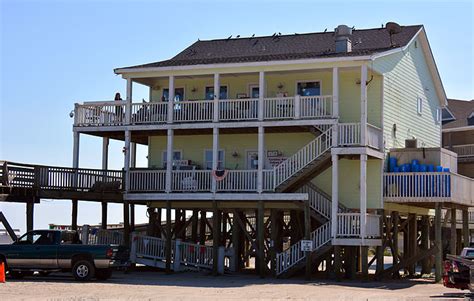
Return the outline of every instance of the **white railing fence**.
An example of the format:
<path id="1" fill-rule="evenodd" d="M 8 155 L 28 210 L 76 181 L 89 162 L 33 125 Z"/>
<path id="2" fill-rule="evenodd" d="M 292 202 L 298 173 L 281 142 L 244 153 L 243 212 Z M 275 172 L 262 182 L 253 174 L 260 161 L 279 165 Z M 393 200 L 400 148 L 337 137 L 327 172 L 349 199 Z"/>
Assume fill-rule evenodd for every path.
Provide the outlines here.
<path id="1" fill-rule="evenodd" d="M 300 101 L 300 114 L 301 118 L 327 118 L 332 117 L 332 111 L 333 113 L 332 106 L 333 102 L 332 99 L 332 95 L 328 95 L 326 96 L 306 96 L 296 97 L 294 101 Z"/>
<path id="2" fill-rule="evenodd" d="M 213 117 L 214 105 L 212 100 L 194 100 L 192 101 L 184 101 L 174 102 L 173 117 L 173 121 L 184 122 L 207 121 L 212 121 Z"/>
<path id="3" fill-rule="evenodd" d="M 165 190 L 166 182 L 166 170 L 141 169 L 130 169 L 130 191 L 135 192 L 142 192 L 163 191 Z"/>
<path id="4" fill-rule="evenodd" d="M 149 102 L 147 103 L 132 103 L 132 113 L 131 122 L 134 124 L 157 123 L 163 123 L 167 121 L 167 112 L 168 106 L 167 102 Z"/>
<path id="5" fill-rule="evenodd" d="M 308 200 L 311 208 L 326 218 L 329 219 L 331 218 L 331 208 L 332 204 L 330 200 L 328 199 L 323 195 L 317 191 L 313 189 L 308 185 L 304 185 L 306 186 L 301 187 L 298 192 L 304 193 L 308 193 Z"/>
<path id="6" fill-rule="evenodd" d="M 217 182 L 217 191 L 253 191 L 257 190 L 257 170 L 229 170 L 227 176 L 222 180 Z"/>
<path id="7" fill-rule="evenodd" d="M 315 160 L 321 155 L 331 148 L 331 128 L 309 143 L 299 150 L 294 154 L 286 160 L 274 168 L 275 173 L 274 176 L 275 187 L 277 187 L 303 168 Z"/>
<path id="8" fill-rule="evenodd" d="M 360 123 L 341 123 L 337 125 L 338 129 L 338 138 L 339 142 L 338 144 L 339 146 L 343 146 L 360 145 L 360 140 L 361 134 Z"/>
<path id="9" fill-rule="evenodd" d="M 88 226 L 89 225 L 84 225 L 81 227 L 81 231 L 78 231 L 79 237 L 83 244 L 92 245 L 122 245 L 124 242 L 124 236 L 122 231 L 97 228 Z"/>
<path id="10" fill-rule="evenodd" d="M 279 275 L 286 271 L 300 262 L 306 257 L 306 252 L 302 251 L 301 245 L 301 241 L 298 241 L 283 252 L 276 254 L 276 275 Z M 313 251 L 317 250 L 323 246 L 330 242 L 331 238 L 330 221 L 321 226 L 311 233 L 311 239 L 313 243 Z"/>
<path id="11" fill-rule="evenodd" d="M 107 101 L 105 102 L 89 102 L 82 104 L 76 104 L 75 108 L 74 117 L 75 125 L 121 125 L 125 123 L 125 102 L 113 101 Z"/>
<path id="12" fill-rule="evenodd" d="M 139 263 L 138 258 L 146 259 L 155 261 L 159 261 L 163 262 L 166 258 L 166 240 L 164 239 L 150 236 L 140 235 L 134 233 L 132 236 L 132 245 L 131 249 L 130 258 L 133 263 Z M 175 248 L 175 243 L 176 242 L 172 241 L 172 250 L 176 249 Z M 174 260 L 174 253 L 175 252 L 171 251 L 172 261 Z"/>
<path id="13" fill-rule="evenodd" d="M 293 119 L 295 116 L 295 111 L 294 107 L 295 101 L 295 97 L 277 97 L 273 98 L 264 98 L 264 119 Z"/>
<path id="14" fill-rule="evenodd" d="M 380 228 L 381 222 L 381 217 L 380 215 L 372 214 L 367 214 L 366 217 L 366 236 L 370 238 L 377 238 L 381 237 L 381 226 Z"/>
<path id="15" fill-rule="evenodd" d="M 201 245 L 192 243 L 184 242 L 180 242 L 176 245 L 180 248 L 180 260 L 181 264 L 188 265 L 205 268 L 212 269 L 213 263 L 213 247 L 211 246 Z"/>
<path id="16" fill-rule="evenodd" d="M 406 172 L 402 173 L 384 173 L 383 177 L 384 197 L 389 198 L 450 198 L 452 187 L 451 183 L 452 175 L 447 172 Z"/>
<path id="17" fill-rule="evenodd" d="M 382 129 L 370 124 L 367 124 L 367 143 L 366 141 L 367 146 L 377 149 L 382 150 L 383 146 L 383 133 Z"/>
<path id="18" fill-rule="evenodd" d="M 212 175 L 210 170 L 172 170 L 172 190 L 175 191 L 210 191 L 212 187 Z"/>
<path id="19" fill-rule="evenodd" d="M 474 144 L 467 144 L 465 145 L 456 145 L 452 147 L 452 150 L 458 154 L 458 158 L 469 157 L 474 156 Z"/>
<path id="20" fill-rule="evenodd" d="M 339 237 L 359 237 L 360 235 L 360 213 L 338 213 L 337 216 L 337 228 L 336 235 Z"/>
<path id="21" fill-rule="evenodd" d="M 258 117 L 258 103 L 259 99 L 251 98 L 253 99 L 235 99 L 219 100 L 219 119 L 224 121 L 233 120 L 237 121 L 240 120 L 256 120 Z"/>

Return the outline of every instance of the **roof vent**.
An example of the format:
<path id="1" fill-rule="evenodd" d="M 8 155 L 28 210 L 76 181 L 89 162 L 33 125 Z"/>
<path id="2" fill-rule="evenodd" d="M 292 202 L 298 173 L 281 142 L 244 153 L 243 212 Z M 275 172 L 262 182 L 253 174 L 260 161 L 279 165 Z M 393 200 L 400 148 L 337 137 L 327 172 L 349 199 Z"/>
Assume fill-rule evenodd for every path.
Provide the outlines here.
<path id="1" fill-rule="evenodd" d="M 352 43 L 351 39 L 352 35 L 352 28 L 349 27 L 345 25 L 339 25 L 335 30 L 336 53 L 344 53 L 351 52 L 352 50 Z"/>
<path id="2" fill-rule="evenodd" d="M 393 40 L 393 35 L 400 33 L 402 30 L 401 26 L 398 24 L 394 22 L 387 22 L 386 24 L 386 28 L 388 32 L 390 37 L 390 41 L 391 47 L 395 47 L 396 45 Z"/>

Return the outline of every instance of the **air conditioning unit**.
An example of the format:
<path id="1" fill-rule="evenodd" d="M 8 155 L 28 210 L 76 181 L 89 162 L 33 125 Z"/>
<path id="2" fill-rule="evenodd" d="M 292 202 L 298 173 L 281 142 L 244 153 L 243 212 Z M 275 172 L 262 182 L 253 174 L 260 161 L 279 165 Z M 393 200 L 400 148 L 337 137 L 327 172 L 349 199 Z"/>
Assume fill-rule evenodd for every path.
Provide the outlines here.
<path id="1" fill-rule="evenodd" d="M 405 148 L 417 148 L 417 139 L 406 139 L 405 142 Z"/>

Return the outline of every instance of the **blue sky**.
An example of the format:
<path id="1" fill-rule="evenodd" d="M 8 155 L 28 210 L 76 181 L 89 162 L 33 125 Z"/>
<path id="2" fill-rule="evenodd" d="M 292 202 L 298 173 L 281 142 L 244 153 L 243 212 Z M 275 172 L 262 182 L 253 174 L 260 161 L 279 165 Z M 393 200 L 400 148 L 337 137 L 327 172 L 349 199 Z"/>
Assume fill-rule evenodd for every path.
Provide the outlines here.
<path id="1" fill-rule="evenodd" d="M 359 28 L 379 27 L 389 21 L 405 24 L 424 24 L 448 98 L 474 99 L 473 60 L 474 21 L 472 1 L 285 1 L 72 1 L 42 1 L 0 0 L 1 21 L 0 66 L 0 160 L 70 166 L 72 161 L 72 119 L 68 116 L 75 102 L 112 99 L 116 91 L 125 94 L 125 81 L 113 74 L 113 68 L 167 59 L 198 39 L 220 38 L 238 34 L 242 36 L 321 31 L 345 24 Z M 45 201 L 35 207 L 35 227 L 44 228 L 49 223 L 70 223 L 70 201 Z M 82 136 L 81 141 L 80 167 L 101 167 L 101 139 Z M 25 229 L 25 205 L 0 203 L 0 211 L 4 211 L 14 227 Z M 100 205 L 86 202 L 79 204 L 79 223 L 97 223 L 100 219 Z M 119 169 L 123 164 L 122 143 L 113 142 L 110 149 L 110 167 Z M 112 205 L 109 211 L 109 222 L 118 222 L 122 220 L 120 206 Z M 134 99 L 147 98 L 148 92 L 138 84 L 134 89 Z M 146 149 L 139 148 L 138 165 L 145 165 Z M 144 208 L 137 210 L 137 222 L 146 221 Z"/>

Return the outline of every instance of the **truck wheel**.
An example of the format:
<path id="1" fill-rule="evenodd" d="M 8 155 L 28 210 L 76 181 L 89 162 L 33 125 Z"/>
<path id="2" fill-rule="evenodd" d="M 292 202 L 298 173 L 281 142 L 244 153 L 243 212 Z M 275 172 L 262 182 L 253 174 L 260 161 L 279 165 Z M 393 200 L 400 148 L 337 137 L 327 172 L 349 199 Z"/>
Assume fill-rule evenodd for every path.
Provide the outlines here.
<path id="1" fill-rule="evenodd" d="M 106 269 L 97 269 L 96 274 L 96 278 L 100 280 L 105 280 L 109 279 L 112 275 L 112 269 L 108 268 Z"/>
<path id="2" fill-rule="evenodd" d="M 21 279 L 25 276 L 22 272 L 18 271 L 9 271 L 9 276 L 10 274 L 11 278 L 16 279 Z"/>
<path id="3" fill-rule="evenodd" d="M 94 277 L 95 272 L 95 268 L 93 264 L 89 261 L 85 260 L 78 260 L 74 265 L 72 271 L 72 273 L 75 279 L 79 281 L 88 281 L 93 277 Z"/>

